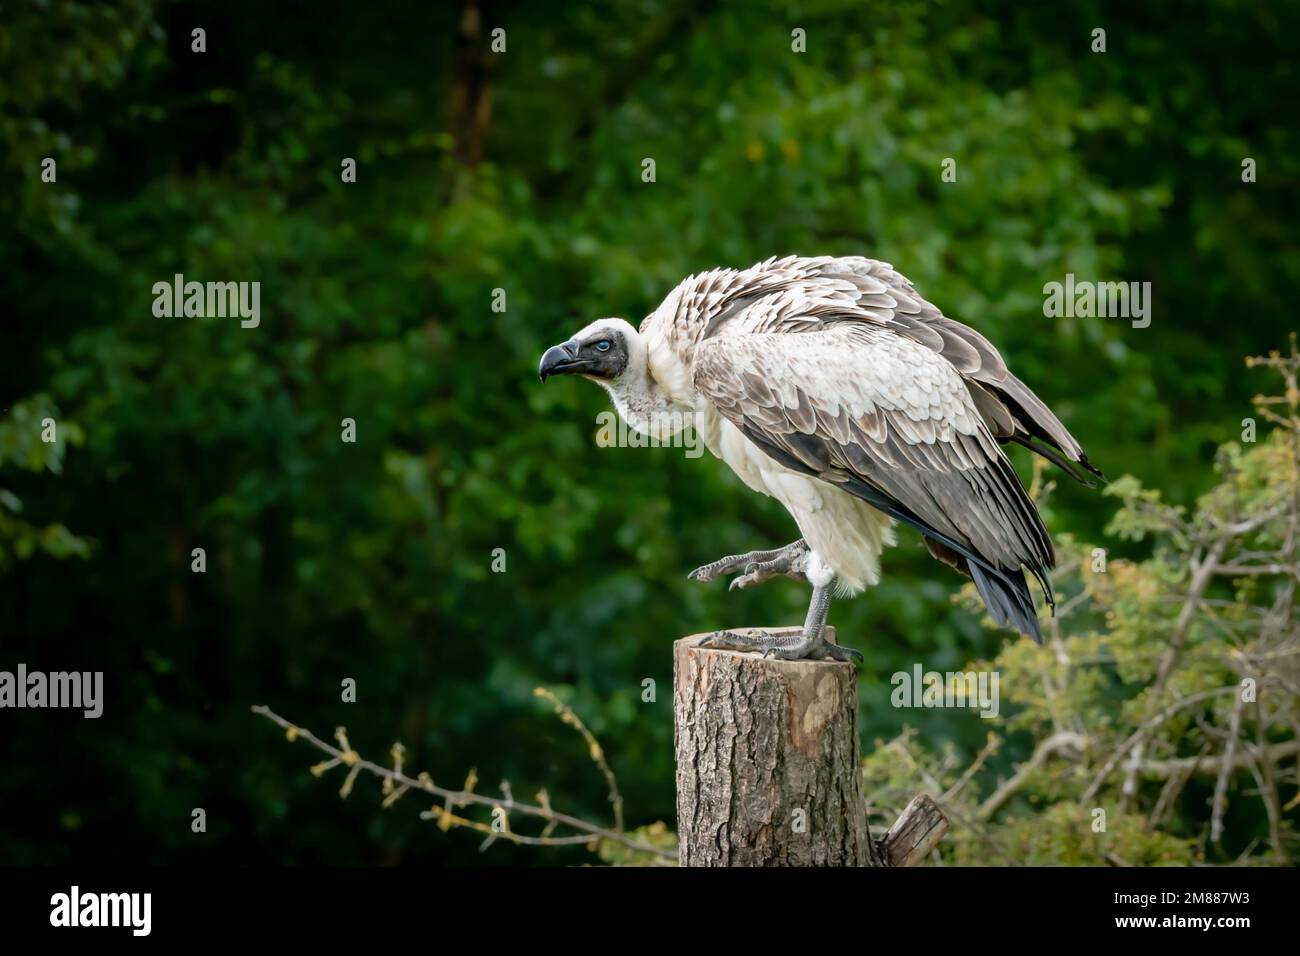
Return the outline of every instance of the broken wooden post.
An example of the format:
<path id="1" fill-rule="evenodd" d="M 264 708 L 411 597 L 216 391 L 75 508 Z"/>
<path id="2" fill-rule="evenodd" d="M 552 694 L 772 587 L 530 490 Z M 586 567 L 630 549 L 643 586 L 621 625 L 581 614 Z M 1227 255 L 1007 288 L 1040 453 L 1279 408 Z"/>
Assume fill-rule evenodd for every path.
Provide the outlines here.
<path id="1" fill-rule="evenodd" d="M 692 646 L 701 634 L 674 642 L 674 699 L 679 861 L 682 866 L 904 866 L 920 861 L 940 840 L 948 825 L 934 802 L 923 795 L 912 803 L 879 847 L 870 836 L 863 793 L 857 725 L 857 670 L 853 664 L 830 661 L 783 661 L 749 653 Z M 798 628 L 768 629 L 770 633 L 797 632 Z M 827 639 L 835 641 L 833 628 L 827 628 Z"/>
<path id="2" fill-rule="evenodd" d="M 900 867 L 916 865 L 924 861 L 938 845 L 948 831 L 948 821 L 933 798 L 927 794 L 921 793 L 916 795 L 878 844 L 885 865 Z"/>

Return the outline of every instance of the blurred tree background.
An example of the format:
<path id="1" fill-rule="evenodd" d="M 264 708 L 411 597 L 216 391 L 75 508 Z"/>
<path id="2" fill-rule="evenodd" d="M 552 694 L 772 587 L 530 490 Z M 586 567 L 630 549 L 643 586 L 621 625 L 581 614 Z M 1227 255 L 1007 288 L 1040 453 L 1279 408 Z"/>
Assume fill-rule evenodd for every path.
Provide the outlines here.
<path id="1" fill-rule="evenodd" d="M 673 819 L 670 641 L 695 630 L 801 620 L 807 591 L 791 582 L 736 593 L 686 582 L 685 572 L 722 554 L 785 543 L 795 535 L 782 509 L 745 491 L 720 464 L 669 449 L 602 449 L 592 441 L 603 396 L 574 383 L 536 384 L 539 353 L 597 315 L 643 316 L 687 273 L 785 254 L 864 254 L 891 261 L 948 314 L 983 331 L 1076 434 L 1099 466 L 1189 506 L 1215 483 L 1215 449 L 1238 438 L 1259 381 L 1241 359 L 1285 346 L 1300 283 L 1296 238 L 1300 129 L 1294 121 L 1296 2 L 1116 3 L 631 0 L 564 9 L 553 3 L 9 2 L 0 13 L 0 294 L 5 302 L 0 370 L 0 668 L 104 670 L 105 714 L 0 712 L 0 862 L 557 863 L 591 859 L 582 849 L 533 850 L 437 832 L 405 808 L 381 814 L 371 788 L 338 802 L 249 705 L 263 703 L 319 732 L 346 723 L 355 746 L 374 754 L 401 737 L 409 765 L 455 785 L 475 766 L 486 790 L 508 776 L 521 796 L 545 785 L 558 808 L 609 820 L 606 784 L 534 687 L 548 686 L 592 727 L 622 785 L 630 826 Z M 961 583 L 904 533 L 879 588 L 831 610 L 842 640 L 863 649 L 863 738 L 893 738 L 909 723 L 930 748 L 978 752 L 986 728 L 968 712 L 893 710 L 888 675 L 919 661 L 937 671 L 996 656 L 1009 641 L 952 598 Z M 178 273 L 200 281 L 260 281 L 262 322 L 154 317 L 152 285 Z M 1043 285 L 1066 277 L 1152 282 L 1152 322 L 1043 316 Z M 1063 481 L 1044 509 L 1048 527 L 1143 561 L 1152 544 L 1105 535 L 1117 502 Z M 1008 769 L 1034 749 L 1024 730 L 989 760 Z M 58 421 L 58 444 L 39 441 L 44 417 Z M 341 419 L 356 419 L 357 443 L 340 442 Z M 208 833 L 190 832 L 194 807 L 207 810 Z M 358 703 L 339 701 L 344 678 L 357 680 Z M 57 182 L 41 181 L 43 158 L 57 160 Z M 1258 182 L 1242 183 L 1244 158 L 1258 162 Z M 191 549 L 202 547 L 208 570 L 191 572 Z M 656 182 L 641 182 L 642 159 L 656 160 Z M 939 179 L 947 157 L 957 160 L 957 182 Z M 355 184 L 339 177 L 346 157 L 357 160 Z M 495 27 L 506 30 L 506 52 L 489 49 Z M 206 30 L 206 52 L 192 52 L 192 29 Z M 657 681 L 657 701 L 641 702 L 644 679 Z M 793 29 L 806 30 L 806 52 L 792 52 Z"/>

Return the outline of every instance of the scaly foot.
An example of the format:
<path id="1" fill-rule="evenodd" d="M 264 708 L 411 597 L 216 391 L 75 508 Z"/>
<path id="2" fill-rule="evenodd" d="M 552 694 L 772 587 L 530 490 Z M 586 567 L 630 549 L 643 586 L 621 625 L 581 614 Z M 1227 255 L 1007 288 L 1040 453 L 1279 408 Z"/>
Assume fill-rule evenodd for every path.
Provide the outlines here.
<path id="1" fill-rule="evenodd" d="M 781 576 L 803 579 L 807 569 L 808 545 L 801 539 L 783 547 L 766 551 L 757 551 L 725 557 L 696 569 L 688 575 L 688 579 L 709 582 L 722 575 L 745 572 L 731 582 L 728 589 L 745 588 Z"/>
<path id="2" fill-rule="evenodd" d="M 811 638 L 802 633 L 771 634 L 761 629 L 748 632 L 720 631 L 705 635 L 695 641 L 694 646 L 738 651 L 761 652 L 764 658 L 771 657 L 783 660 L 831 660 L 853 662 L 862 660 L 863 655 L 857 650 L 828 642 L 820 634 Z"/>

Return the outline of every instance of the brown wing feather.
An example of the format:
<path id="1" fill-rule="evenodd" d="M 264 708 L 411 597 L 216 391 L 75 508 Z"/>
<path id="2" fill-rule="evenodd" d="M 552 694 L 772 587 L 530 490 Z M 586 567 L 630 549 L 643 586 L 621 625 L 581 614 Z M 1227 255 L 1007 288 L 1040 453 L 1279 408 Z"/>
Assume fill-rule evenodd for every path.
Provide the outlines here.
<path id="1" fill-rule="evenodd" d="M 1043 581 L 1055 559 L 1050 539 L 1033 505 L 979 415 L 960 377 L 893 331 L 861 325 L 842 325 L 811 333 L 723 336 L 703 343 L 695 350 L 694 385 L 725 417 L 777 457 L 858 494 L 864 484 L 902 507 L 926 531 L 997 570 L 1018 572 L 1023 564 Z"/>
<path id="2" fill-rule="evenodd" d="M 1076 463 L 1098 477 L 1105 477 L 1089 461 L 1081 446 L 1055 415 L 1020 379 L 1010 372 L 997 349 L 978 332 L 943 315 L 941 311 L 919 295 L 909 281 L 886 262 L 857 257 L 811 261 L 822 263 L 820 271 L 828 275 L 848 274 L 871 279 L 885 286 L 896 300 L 889 324 L 942 356 L 968 380 L 979 385 L 989 401 L 975 398 L 993 433 L 1001 441 L 1015 441 L 1048 458 L 1079 480 L 1086 481 L 1069 463 Z M 879 294 L 873 296 L 873 309 L 879 310 Z M 1049 449 L 1036 444 L 1034 440 L 1046 443 Z M 1005 427 L 1009 417 L 1012 428 Z"/>

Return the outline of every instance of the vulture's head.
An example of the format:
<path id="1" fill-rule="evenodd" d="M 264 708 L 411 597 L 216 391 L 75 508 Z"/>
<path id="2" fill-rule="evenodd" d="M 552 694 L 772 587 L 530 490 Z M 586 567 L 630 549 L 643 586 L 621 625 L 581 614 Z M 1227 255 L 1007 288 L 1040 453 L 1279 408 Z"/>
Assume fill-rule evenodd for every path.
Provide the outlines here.
<path id="1" fill-rule="evenodd" d="M 645 347 L 638 332 L 631 324 L 620 318 L 602 318 L 591 323 L 568 340 L 547 350 L 540 361 L 539 373 L 543 382 L 550 376 L 570 374 L 583 376 L 607 387 L 617 382 L 630 371 L 634 371 L 645 364 Z"/>

